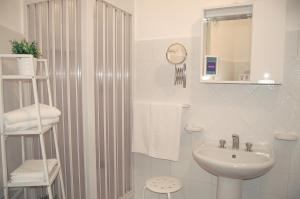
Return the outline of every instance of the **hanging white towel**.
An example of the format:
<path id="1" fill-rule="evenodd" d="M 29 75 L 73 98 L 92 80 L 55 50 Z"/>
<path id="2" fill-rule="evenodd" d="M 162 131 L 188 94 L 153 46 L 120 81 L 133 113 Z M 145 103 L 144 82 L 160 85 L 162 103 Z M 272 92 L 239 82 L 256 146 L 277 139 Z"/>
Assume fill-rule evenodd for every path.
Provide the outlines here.
<path id="1" fill-rule="evenodd" d="M 35 105 L 30 105 L 32 106 L 23 107 L 23 108 L 11 111 L 4 114 L 4 121 L 5 125 L 9 125 L 15 123 L 28 121 L 32 120 L 36 120 L 37 118 L 36 108 Z M 49 105 L 41 104 L 40 105 L 40 110 L 41 118 L 44 119 L 56 118 L 60 116 L 62 114 L 61 113 L 57 108 L 48 106 Z"/>
<path id="2" fill-rule="evenodd" d="M 178 104 L 158 103 L 134 102 L 133 127 L 133 132 L 132 151 L 145 154 L 152 157 L 157 158 L 178 161 L 179 157 L 180 143 L 181 125 L 182 105 Z"/>
<path id="3" fill-rule="evenodd" d="M 181 125 L 182 105 L 177 104 L 157 103 L 152 103 L 150 110 L 150 128 L 149 151 L 149 155 L 156 158 L 165 159 L 176 161 L 178 161 L 179 157 L 180 145 Z"/>
<path id="4" fill-rule="evenodd" d="M 132 146 L 132 151 L 135 152 L 146 154 L 148 154 L 149 148 L 149 132 L 150 125 L 149 121 L 150 111 L 150 105 L 149 103 L 141 102 L 134 102 L 133 107 L 133 125 Z"/>

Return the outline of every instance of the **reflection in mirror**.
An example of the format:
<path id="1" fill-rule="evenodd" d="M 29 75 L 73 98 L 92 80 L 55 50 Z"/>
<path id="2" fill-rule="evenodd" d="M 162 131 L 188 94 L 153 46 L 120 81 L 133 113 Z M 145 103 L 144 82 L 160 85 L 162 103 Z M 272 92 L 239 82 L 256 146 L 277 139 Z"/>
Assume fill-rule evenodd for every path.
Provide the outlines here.
<path id="1" fill-rule="evenodd" d="M 203 32 L 204 30 L 204 60 L 202 70 L 203 73 L 202 80 L 229 81 L 250 81 L 251 69 L 250 71 L 251 47 L 252 13 L 247 13 L 245 14 L 227 15 L 221 16 L 219 15 L 215 17 L 206 17 L 204 21 Z"/>

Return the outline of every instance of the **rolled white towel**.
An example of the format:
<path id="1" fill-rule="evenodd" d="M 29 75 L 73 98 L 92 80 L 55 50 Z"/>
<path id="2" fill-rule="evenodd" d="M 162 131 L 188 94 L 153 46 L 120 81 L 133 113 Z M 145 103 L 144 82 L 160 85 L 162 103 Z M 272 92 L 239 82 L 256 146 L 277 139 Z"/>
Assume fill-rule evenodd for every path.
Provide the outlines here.
<path id="1" fill-rule="evenodd" d="M 7 132 L 18 131 L 27 130 L 35 128 L 39 127 L 38 126 L 38 121 L 36 120 L 29 120 L 31 121 L 20 122 L 7 125 L 5 125 L 5 131 Z M 56 123 L 59 122 L 59 117 L 55 117 L 57 118 L 43 119 L 42 120 L 42 125 L 44 126 L 48 126 Z"/>
<path id="2" fill-rule="evenodd" d="M 7 125 L 8 125 L 20 122 L 24 122 L 33 120 L 37 120 L 37 116 L 35 104 L 30 106 L 24 107 L 23 108 L 11 111 L 4 114 L 4 124 Z M 40 104 L 40 114 L 42 119 L 51 119 L 59 117 L 61 114 L 60 110 L 57 109 L 57 108 L 49 106 L 44 104 Z"/>

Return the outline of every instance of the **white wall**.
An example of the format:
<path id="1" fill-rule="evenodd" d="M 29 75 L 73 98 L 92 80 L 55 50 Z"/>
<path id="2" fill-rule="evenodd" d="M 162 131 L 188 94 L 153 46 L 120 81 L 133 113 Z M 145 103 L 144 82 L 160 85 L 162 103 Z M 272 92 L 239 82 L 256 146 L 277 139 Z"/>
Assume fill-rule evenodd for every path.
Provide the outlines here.
<path id="1" fill-rule="evenodd" d="M 0 0 L 0 54 L 11 53 L 9 41 L 15 39 L 19 40 L 25 37 L 21 34 L 22 30 L 22 0 Z M 7 141 L 7 157 L 9 168 L 9 173 L 14 169 L 21 164 L 21 158 L 20 139 L 16 138 L 9 138 Z M 15 109 L 18 103 L 17 99 L 17 93 L 11 90 L 16 90 L 17 83 L 13 82 L 6 82 L 4 85 L 5 99 L 6 105 L 5 107 L 6 111 L 13 109 Z M 12 63 L 6 60 L 3 64 L 4 70 L 9 71 L 13 70 Z M 2 190 L 2 168 L 0 174 L 0 199 L 2 195 L 3 197 Z"/>
<path id="2" fill-rule="evenodd" d="M 298 0 L 288 0 L 289 2 L 287 6 L 287 29 L 290 30 L 300 29 L 300 1 Z"/>
<path id="3" fill-rule="evenodd" d="M 111 3 L 111 4 L 132 14 L 134 13 L 134 5 L 135 1 L 133 0 L 106 0 L 106 2 Z"/>
<path id="4" fill-rule="evenodd" d="M 248 0 L 190 0 L 186 1 L 178 0 L 136 0 L 136 9 L 135 11 L 136 15 L 135 20 L 136 26 L 135 28 L 136 40 L 160 38 L 181 37 L 200 36 L 200 24 L 201 10 L 204 8 L 211 7 L 211 6 L 227 4 L 236 2 L 239 3 L 244 2 L 248 2 Z"/>
<path id="5" fill-rule="evenodd" d="M 0 26 L 0 54 L 10 53 L 11 52 L 10 47 L 10 40 L 18 40 L 24 38 L 24 36 L 23 35 L 9 29 L 1 25 Z"/>
<path id="6" fill-rule="evenodd" d="M 0 25 L 4 26 L 16 32 L 20 32 L 19 33 L 23 32 L 22 28 L 23 10 L 22 5 L 23 7 L 23 0 L 0 0 Z"/>
<path id="7" fill-rule="evenodd" d="M 183 125 L 187 122 L 197 122 L 205 127 L 203 134 L 187 134 L 182 130 L 180 157 L 180 161 L 176 162 L 154 159 L 136 153 L 134 157 L 135 199 L 141 199 L 142 189 L 147 178 L 157 175 L 172 175 L 181 178 L 184 184 L 184 189 L 176 194 L 174 198 L 187 199 L 215 199 L 216 185 L 216 177 L 201 169 L 192 158 L 192 146 L 201 141 L 208 139 L 217 140 L 223 138 L 230 140 L 233 133 L 239 133 L 242 142 L 267 142 L 273 144 L 277 160 L 276 166 L 267 174 L 257 179 L 244 182 L 243 199 L 300 199 L 300 142 L 281 142 L 273 139 L 273 131 L 281 131 L 285 132 L 294 131 L 300 135 L 300 30 L 300 17 L 296 18 L 300 10 L 297 6 L 299 1 L 289 0 L 288 9 L 288 20 L 294 23 L 288 23 L 287 29 L 297 31 L 287 31 L 284 73 L 284 84 L 280 86 L 236 85 L 216 85 L 199 83 L 200 48 L 201 42 L 200 37 L 200 26 L 198 20 L 203 5 L 216 3 L 218 1 L 190 0 L 185 1 L 175 0 L 137 0 L 136 4 L 135 83 L 135 100 L 146 100 L 185 103 L 191 103 L 191 108 L 183 113 Z M 187 68 L 188 80 L 186 89 L 173 85 L 174 66 L 170 65 L 165 58 L 165 51 L 172 42 L 182 42 L 188 49 Z M 146 198 L 154 198 L 153 194 L 148 193 Z"/>
<path id="8" fill-rule="evenodd" d="M 7 142 L 7 158 L 10 172 L 18 166 L 21 162 L 21 152 L 20 145 L 21 147 L 20 139 L 18 138 L 9 138 Z M 5 106 L 5 110 L 8 111 L 16 108 L 18 103 L 17 84 L 18 86 L 17 82 L 11 81 L 13 82 L 5 82 L 4 85 L 4 91 L 5 95 L 4 96 Z M 9 40 L 16 39 L 22 39 L 23 37 L 22 35 L 7 28 L 0 25 L 0 54 L 4 53 L 2 54 L 10 53 L 10 47 Z M 10 72 L 17 68 L 12 65 L 15 64 L 11 62 L 6 60 L 7 61 L 3 61 L 3 65 L 4 71 Z M 0 197 L 1 199 L 2 191 L 2 168 L 0 171 Z M 1 158 L 0 160 L 0 166 L 1 164 Z M 1 153 L 1 148 L 0 151 Z"/>

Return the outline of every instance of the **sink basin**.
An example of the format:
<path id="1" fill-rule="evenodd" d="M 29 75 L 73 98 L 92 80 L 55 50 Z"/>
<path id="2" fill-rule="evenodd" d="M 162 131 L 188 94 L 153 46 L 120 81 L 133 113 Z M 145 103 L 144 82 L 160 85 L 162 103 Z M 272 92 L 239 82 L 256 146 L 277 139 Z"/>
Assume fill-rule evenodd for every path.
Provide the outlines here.
<path id="1" fill-rule="evenodd" d="M 242 199 L 241 188 L 241 180 L 245 180 L 255 178 L 260 176 L 266 173 L 273 167 L 275 163 L 275 159 L 273 151 L 271 148 L 265 145 L 254 145 L 253 150 L 254 151 L 248 152 L 244 149 L 218 148 L 217 144 L 211 143 L 204 143 L 199 146 L 193 150 L 193 155 L 194 159 L 198 164 L 201 167 L 205 170 L 217 176 L 218 176 L 218 180 L 217 199 Z M 243 144 L 240 144 L 241 148 L 242 148 Z"/>
<path id="2" fill-rule="evenodd" d="M 266 146 L 259 146 L 254 148 L 252 152 L 247 152 L 242 149 L 238 150 L 228 149 L 227 148 L 223 149 L 217 147 L 212 144 L 206 144 L 201 145 L 193 151 L 193 156 L 195 160 L 202 168 L 211 173 L 217 176 L 221 176 L 229 178 L 238 179 L 242 179 L 242 180 L 255 178 L 260 176 L 264 174 L 270 170 L 273 166 L 275 162 L 274 156 L 272 150 Z"/>

